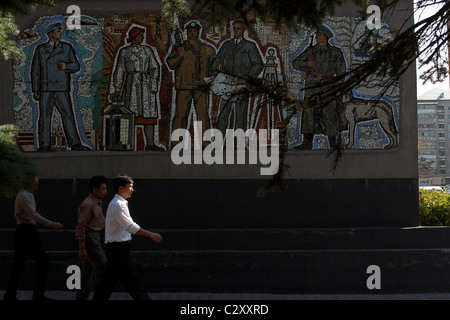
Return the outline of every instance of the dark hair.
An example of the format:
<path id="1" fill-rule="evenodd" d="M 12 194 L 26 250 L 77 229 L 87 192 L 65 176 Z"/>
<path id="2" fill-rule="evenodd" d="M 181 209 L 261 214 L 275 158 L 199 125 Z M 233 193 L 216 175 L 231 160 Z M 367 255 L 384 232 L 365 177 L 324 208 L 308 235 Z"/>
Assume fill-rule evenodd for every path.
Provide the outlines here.
<path id="1" fill-rule="evenodd" d="M 115 192 L 117 192 L 118 191 L 120 186 L 126 186 L 127 184 L 131 184 L 133 183 L 133 179 L 131 177 L 124 175 L 120 175 L 115 178 L 113 183 L 114 185 Z"/>
<path id="2" fill-rule="evenodd" d="M 101 184 L 106 184 L 108 183 L 108 179 L 104 176 L 102 175 L 98 176 L 95 176 L 90 179 L 89 186 L 91 193 L 93 190 L 93 188 L 99 188 Z"/>
<path id="3" fill-rule="evenodd" d="M 236 19 L 238 20 L 234 20 L 232 23 L 233 27 L 236 23 L 243 25 L 244 28 L 246 28 L 246 26 L 245 21 L 241 19 Z"/>
<path id="4" fill-rule="evenodd" d="M 26 175 L 24 175 L 22 182 L 23 189 L 27 190 L 36 188 L 35 182 L 35 178 L 37 177 L 37 174 L 33 174 L 33 172 L 30 172 Z"/>

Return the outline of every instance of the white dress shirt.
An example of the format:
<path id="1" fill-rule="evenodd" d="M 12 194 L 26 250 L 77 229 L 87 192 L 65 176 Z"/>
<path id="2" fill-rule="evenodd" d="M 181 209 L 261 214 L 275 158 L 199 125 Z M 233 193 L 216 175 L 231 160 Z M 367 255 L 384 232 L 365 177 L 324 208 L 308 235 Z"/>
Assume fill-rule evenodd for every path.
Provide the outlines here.
<path id="1" fill-rule="evenodd" d="M 105 243 L 118 242 L 122 242 L 131 240 L 131 234 L 135 234 L 140 228 L 140 226 L 134 222 L 130 215 L 128 207 L 128 201 L 121 196 L 116 194 L 109 204 L 106 215 L 105 228 Z"/>

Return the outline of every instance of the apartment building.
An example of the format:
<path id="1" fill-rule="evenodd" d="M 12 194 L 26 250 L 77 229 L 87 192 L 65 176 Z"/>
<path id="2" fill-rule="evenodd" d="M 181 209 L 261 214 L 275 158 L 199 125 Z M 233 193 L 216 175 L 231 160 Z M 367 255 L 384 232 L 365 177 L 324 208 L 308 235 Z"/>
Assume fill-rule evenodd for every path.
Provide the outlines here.
<path id="1" fill-rule="evenodd" d="M 442 185 L 450 182 L 450 92 L 440 89 L 435 88 L 417 97 L 418 121 L 418 133 L 419 139 L 422 143 L 423 158 L 432 162 L 431 167 L 427 173 L 420 171 L 419 184 L 422 185 L 432 184 L 441 181 Z"/>

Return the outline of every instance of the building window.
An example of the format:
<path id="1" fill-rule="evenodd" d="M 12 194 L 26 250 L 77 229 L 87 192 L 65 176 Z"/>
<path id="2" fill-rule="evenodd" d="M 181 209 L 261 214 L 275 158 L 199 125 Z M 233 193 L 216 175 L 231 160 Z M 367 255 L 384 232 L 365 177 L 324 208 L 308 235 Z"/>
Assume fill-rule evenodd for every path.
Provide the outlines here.
<path id="1" fill-rule="evenodd" d="M 434 105 L 418 105 L 418 109 L 421 110 L 434 110 L 435 106 L 434 108 Z M 450 106 L 449 109 L 450 111 Z"/>
<path id="2" fill-rule="evenodd" d="M 428 138 L 435 138 L 436 136 L 436 132 L 432 131 L 421 131 L 423 132 L 419 132 L 419 136 L 421 137 Z"/>
<path id="3" fill-rule="evenodd" d="M 424 121 L 431 121 L 429 120 L 434 121 L 435 119 L 435 114 L 431 113 L 420 113 L 422 114 L 418 114 L 418 119 Z"/>

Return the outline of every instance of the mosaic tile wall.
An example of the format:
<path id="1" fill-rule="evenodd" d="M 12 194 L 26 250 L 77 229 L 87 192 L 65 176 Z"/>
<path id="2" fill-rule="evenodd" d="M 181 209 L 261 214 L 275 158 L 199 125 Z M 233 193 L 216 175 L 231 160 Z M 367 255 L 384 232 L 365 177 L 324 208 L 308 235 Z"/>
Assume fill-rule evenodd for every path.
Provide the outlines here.
<path id="1" fill-rule="evenodd" d="M 388 25 L 383 24 L 376 38 L 365 39 L 367 31 L 365 23 L 353 18 L 328 18 L 318 30 L 301 27 L 298 32 L 258 22 L 253 26 L 259 38 L 250 39 L 246 30 L 242 42 L 234 43 L 243 26 L 231 20 L 221 28 L 204 29 L 205 21 L 201 19 L 182 20 L 176 33 L 170 37 L 159 11 L 143 14 L 90 15 L 82 17 L 81 29 L 67 30 L 63 16 L 42 16 L 20 34 L 17 41 L 24 54 L 13 62 L 13 106 L 16 124 L 19 130 L 19 144 L 24 151 L 98 150 L 157 151 L 168 151 L 172 148 L 171 133 L 177 128 L 186 128 L 193 132 L 194 120 L 202 121 L 202 130 L 213 128 L 273 129 L 288 116 L 285 111 L 270 103 L 262 95 L 233 96 L 229 93 L 242 85 L 240 75 L 282 82 L 294 98 L 303 99 L 309 94 L 304 88 L 310 84 L 345 71 L 371 57 L 370 43 L 388 41 L 391 36 Z M 362 149 L 382 149 L 395 148 L 398 144 L 399 112 L 399 87 L 394 85 L 377 103 L 370 101 L 380 94 L 383 80 L 374 77 L 352 90 L 352 95 L 341 101 L 340 125 L 325 110 L 310 112 L 301 109 L 291 117 L 287 125 L 287 138 L 290 149 L 297 149 L 304 144 L 306 136 L 312 137 L 311 149 L 330 149 L 330 140 L 340 133 L 347 148 Z M 326 38 L 325 46 L 319 47 L 321 36 Z M 361 41 L 369 42 L 365 50 L 361 50 Z M 316 60 L 315 67 L 307 66 L 310 60 Z M 57 43 L 56 48 L 51 47 L 52 39 Z M 208 90 L 198 91 L 199 86 Z M 337 107 L 332 101 L 331 108 Z"/>

